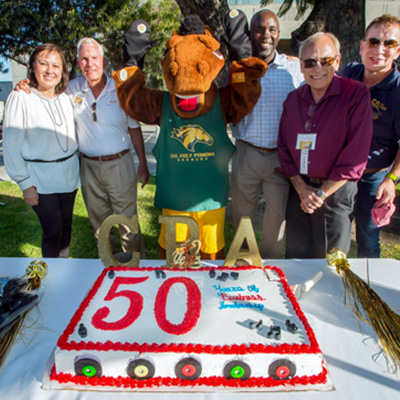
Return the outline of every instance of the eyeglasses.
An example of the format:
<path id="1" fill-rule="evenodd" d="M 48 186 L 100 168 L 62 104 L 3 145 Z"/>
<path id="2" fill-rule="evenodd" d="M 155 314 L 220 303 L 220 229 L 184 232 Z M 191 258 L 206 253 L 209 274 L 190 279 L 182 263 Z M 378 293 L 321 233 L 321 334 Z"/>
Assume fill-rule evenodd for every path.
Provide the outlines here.
<path id="1" fill-rule="evenodd" d="M 91 110 L 93 111 L 92 114 L 92 120 L 93 122 L 97 122 L 97 112 L 96 114 L 97 108 L 97 104 L 95 101 L 91 106 Z"/>
<path id="2" fill-rule="evenodd" d="M 366 39 L 363 39 L 363 40 L 369 48 L 375 48 L 379 47 L 382 42 L 384 48 L 387 49 L 392 49 L 399 46 L 399 44 L 396 40 L 392 39 L 382 40 L 378 38 L 370 38 Z"/>
<path id="3" fill-rule="evenodd" d="M 304 68 L 309 69 L 314 68 L 319 62 L 322 67 L 327 67 L 332 65 L 337 58 L 338 57 L 337 55 L 334 57 L 326 57 L 318 59 L 308 59 L 302 60 L 302 64 Z"/>
<path id="4" fill-rule="evenodd" d="M 311 132 L 312 122 L 312 118 L 314 114 L 315 108 L 316 110 L 316 105 L 312 104 L 311 104 L 308 110 L 308 119 L 305 123 L 305 125 L 304 127 L 306 132 Z"/>

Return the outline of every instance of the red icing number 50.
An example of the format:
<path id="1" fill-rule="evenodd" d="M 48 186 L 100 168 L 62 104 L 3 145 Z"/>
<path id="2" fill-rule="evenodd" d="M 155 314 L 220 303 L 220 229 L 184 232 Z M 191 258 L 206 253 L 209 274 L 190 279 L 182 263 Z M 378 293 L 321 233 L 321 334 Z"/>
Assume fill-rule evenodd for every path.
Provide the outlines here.
<path id="1" fill-rule="evenodd" d="M 162 285 L 157 293 L 154 310 L 157 323 L 162 330 L 170 334 L 179 335 L 187 333 L 195 327 L 200 316 L 201 306 L 201 293 L 197 285 L 193 280 L 186 277 L 176 277 L 167 279 Z M 179 324 L 175 325 L 168 321 L 166 315 L 166 306 L 168 294 L 172 286 L 177 283 L 181 283 L 185 285 L 187 292 L 187 309 L 183 321 Z"/>
<path id="2" fill-rule="evenodd" d="M 154 312 L 157 323 L 162 330 L 170 334 L 181 335 L 189 332 L 195 327 L 200 316 L 201 306 L 201 293 L 197 285 L 193 280 L 186 277 L 168 278 L 158 290 L 155 301 Z M 146 281 L 148 277 L 137 278 L 131 277 L 116 277 L 104 299 L 105 301 L 109 301 L 119 297 L 126 297 L 130 302 L 126 315 L 117 321 L 113 322 L 104 321 L 110 313 L 110 309 L 106 307 L 99 308 L 92 318 L 92 323 L 95 328 L 102 330 L 122 330 L 133 324 L 140 315 L 143 308 L 143 296 L 137 292 L 130 290 L 126 290 L 116 291 L 120 285 L 134 285 Z M 171 288 L 175 283 L 181 283 L 185 285 L 187 292 L 187 309 L 183 321 L 179 324 L 175 325 L 167 320 L 166 311 L 166 307 L 168 295 Z"/>
<path id="3" fill-rule="evenodd" d="M 125 316 L 119 320 L 114 322 L 109 322 L 105 321 L 110 312 L 109 307 L 103 307 L 97 310 L 92 319 L 92 323 L 95 328 L 102 330 L 121 330 L 129 326 L 140 316 L 143 306 L 143 297 L 137 292 L 130 290 L 122 290 L 117 292 L 119 285 L 134 285 L 146 281 L 148 277 L 139 278 L 129 277 L 116 277 L 112 284 L 110 289 L 104 299 L 106 302 L 118 297 L 126 297 L 130 302 L 129 307 Z"/>

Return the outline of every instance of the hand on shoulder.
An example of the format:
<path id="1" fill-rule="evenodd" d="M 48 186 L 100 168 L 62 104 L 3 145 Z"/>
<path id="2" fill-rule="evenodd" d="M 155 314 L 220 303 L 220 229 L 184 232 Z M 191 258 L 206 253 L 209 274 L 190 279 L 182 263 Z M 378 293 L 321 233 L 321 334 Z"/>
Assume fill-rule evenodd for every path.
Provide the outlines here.
<path id="1" fill-rule="evenodd" d="M 30 81 L 30 80 L 26 78 L 26 79 L 19 81 L 16 85 L 14 89 L 14 90 L 18 92 L 22 91 L 28 94 L 32 93 L 31 92 L 31 89 L 29 85 Z"/>

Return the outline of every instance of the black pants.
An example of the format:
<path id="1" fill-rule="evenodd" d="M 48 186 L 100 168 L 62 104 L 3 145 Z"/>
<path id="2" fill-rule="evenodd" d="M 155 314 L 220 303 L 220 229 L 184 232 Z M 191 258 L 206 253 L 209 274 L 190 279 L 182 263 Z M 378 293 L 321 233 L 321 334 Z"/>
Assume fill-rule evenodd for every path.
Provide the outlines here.
<path id="1" fill-rule="evenodd" d="M 286 258 L 325 258 L 327 252 L 334 248 L 342 250 L 346 255 L 349 251 L 351 242 L 351 216 L 354 206 L 354 200 L 357 189 L 356 182 L 348 182 L 326 199 L 324 205 L 312 214 L 305 213 L 300 207 L 300 199 L 292 184 L 290 186 L 286 217 Z"/>
<path id="2" fill-rule="evenodd" d="M 42 256 L 46 258 L 54 258 L 59 257 L 60 251 L 68 248 L 70 243 L 72 222 L 73 208 L 77 190 L 70 193 L 39 194 L 39 205 L 33 207 L 41 223 L 43 233 L 42 238 Z"/>

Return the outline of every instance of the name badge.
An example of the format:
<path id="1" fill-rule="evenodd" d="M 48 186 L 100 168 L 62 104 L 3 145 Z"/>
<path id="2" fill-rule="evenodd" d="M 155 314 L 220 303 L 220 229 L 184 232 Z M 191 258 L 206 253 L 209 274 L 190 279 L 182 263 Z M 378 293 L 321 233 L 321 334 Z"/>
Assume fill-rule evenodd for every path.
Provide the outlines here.
<path id="1" fill-rule="evenodd" d="M 74 104 L 81 104 L 83 100 L 83 98 L 76 96 L 74 100 Z"/>
<path id="2" fill-rule="evenodd" d="M 296 150 L 301 150 L 300 159 L 300 174 L 308 175 L 308 165 L 309 151 L 315 149 L 316 141 L 317 134 L 313 133 L 306 134 L 297 134 Z"/>

